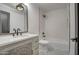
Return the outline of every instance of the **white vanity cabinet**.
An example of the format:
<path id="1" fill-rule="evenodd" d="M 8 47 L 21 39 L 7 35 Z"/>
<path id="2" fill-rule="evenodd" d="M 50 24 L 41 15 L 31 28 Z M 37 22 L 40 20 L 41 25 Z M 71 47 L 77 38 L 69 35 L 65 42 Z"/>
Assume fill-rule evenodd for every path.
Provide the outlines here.
<path id="1" fill-rule="evenodd" d="M 0 54 L 3 55 L 1 54 L 6 55 L 38 55 L 39 53 L 39 42 L 38 44 L 39 41 L 38 36 L 36 37 L 31 38 L 27 39 L 24 39 L 18 42 L 17 42 L 3 46 L 0 47 Z"/>

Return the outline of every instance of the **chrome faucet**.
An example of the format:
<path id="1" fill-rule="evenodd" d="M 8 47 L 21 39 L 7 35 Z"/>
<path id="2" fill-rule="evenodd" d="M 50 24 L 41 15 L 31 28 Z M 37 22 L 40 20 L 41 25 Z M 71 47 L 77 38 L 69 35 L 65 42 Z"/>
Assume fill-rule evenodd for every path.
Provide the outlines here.
<path id="1" fill-rule="evenodd" d="M 14 34 L 19 35 L 19 33 L 20 33 L 21 36 L 22 34 L 23 33 L 18 32 L 22 30 L 19 28 L 17 28 L 17 31 L 14 27 L 13 32 L 14 30 L 13 36 L 14 36 L 16 35 Z"/>
<path id="2" fill-rule="evenodd" d="M 14 37 L 16 33 L 16 29 L 14 28 L 13 28 L 14 33 L 13 34 Z"/>
<path id="3" fill-rule="evenodd" d="M 21 31 L 20 27 L 19 29 L 18 27 L 16 33 L 18 36 L 19 32 L 20 31 Z"/>

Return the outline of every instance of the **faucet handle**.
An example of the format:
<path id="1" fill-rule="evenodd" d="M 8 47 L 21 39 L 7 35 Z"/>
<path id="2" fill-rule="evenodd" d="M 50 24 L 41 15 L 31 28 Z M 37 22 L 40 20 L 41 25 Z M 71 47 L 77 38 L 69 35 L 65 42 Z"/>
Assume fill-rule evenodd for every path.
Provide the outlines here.
<path id="1" fill-rule="evenodd" d="M 20 31 L 22 29 L 18 28 L 16 29 Z"/>
<path id="2" fill-rule="evenodd" d="M 16 29 L 14 28 L 13 27 L 13 32 L 14 30 L 16 34 Z"/>
<path id="3" fill-rule="evenodd" d="M 17 35 L 20 34 L 21 35 L 20 31 L 22 30 L 19 28 L 17 28 Z"/>
<path id="4" fill-rule="evenodd" d="M 15 36 L 16 32 L 16 30 L 17 29 L 13 28 L 13 31 L 15 31 L 15 33 L 13 33 L 13 36 Z"/>
<path id="5" fill-rule="evenodd" d="M 18 27 L 17 30 L 21 31 L 20 27 L 19 29 Z M 21 36 L 22 34 L 22 32 L 18 32 L 20 33 Z"/>

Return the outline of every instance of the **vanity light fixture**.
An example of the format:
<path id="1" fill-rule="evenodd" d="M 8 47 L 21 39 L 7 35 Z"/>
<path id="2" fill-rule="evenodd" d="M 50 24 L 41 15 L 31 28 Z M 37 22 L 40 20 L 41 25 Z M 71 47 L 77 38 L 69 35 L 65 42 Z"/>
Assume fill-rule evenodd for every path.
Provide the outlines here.
<path id="1" fill-rule="evenodd" d="M 16 5 L 16 9 L 19 11 L 23 11 L 24 10 L 23 3 L 18 3 L 20 4 Z"/>

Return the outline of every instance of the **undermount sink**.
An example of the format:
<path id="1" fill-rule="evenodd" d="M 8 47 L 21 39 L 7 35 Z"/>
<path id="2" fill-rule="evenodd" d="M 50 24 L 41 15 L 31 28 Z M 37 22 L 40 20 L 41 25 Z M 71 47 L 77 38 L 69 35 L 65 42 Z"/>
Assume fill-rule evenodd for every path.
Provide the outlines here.
<path id="1" fill-rule="evenodd" d="M 32 36 L 30 35 L 26 34 L 28 35 L 22 35 L 14 36 L 14 38 L 21 38 L 19 39 L 23 38 L 26 38 Z"/>

